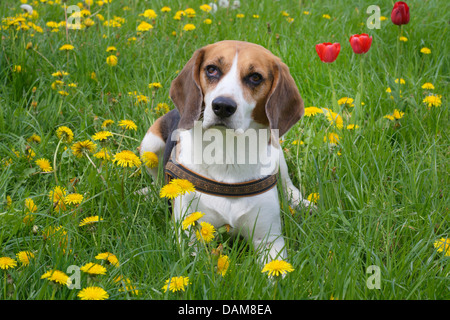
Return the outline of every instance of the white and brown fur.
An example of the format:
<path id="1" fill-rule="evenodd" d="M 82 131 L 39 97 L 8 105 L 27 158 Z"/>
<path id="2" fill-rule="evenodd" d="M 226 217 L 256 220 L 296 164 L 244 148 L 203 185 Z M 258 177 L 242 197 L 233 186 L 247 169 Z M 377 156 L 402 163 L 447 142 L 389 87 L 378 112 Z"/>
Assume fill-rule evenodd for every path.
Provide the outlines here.
<path id="1" fill-rule="evenodd" d="M 296 85 L 286 65 L 269 51 L 258 45 L 245 42 L 228 40 L 215 43 L 198 49 L 173 81 L 170 90 L 170 96 L 176 106 L 174 110 L 157 119 L 147 132 L 140 146 L 140 152 L 152 151 L 166 162 L 175 143 L 171 137 L 175 129 L 178 133 L 177 161 L 198 174 L 218 182 L 237 183 L 261 178 L 261 168 L 256 164 L 195 164 L 190 161 L 192 153 L 194 121 L 201 121 L 204 132 L 213 129 L 219 130 L 234 129 L 238 135 L 250 128 L 263 130 L 278 129 L 280 138 L 300 119 L 304 112 L 303 102 Z M 206 214 L 199 221 L 206 221 L 218 228 L 226 224 L 231 225 L 231 232 L 252 240 L 254 247 L 260 255 L 260 261 L 265 262 L 275 259 L 286 259 L 286 252 L 282 231 L 278 193 L 276 187 L 262 194 L 246 197 L 222 197 L 196 192 L 176 198 L 173 206 L 175 218 L 180 220 L 192 212 L 200 211 Z M 278 140 L 272 139 L 263 152 L 269 153 L 276 162 L 284 192 L 294 206 L 300 205 L 309 206 L 309 202 L 305 200 L 290 179 L 286 162 Z M 234 113 L 227 117 L 218 116 L 212 109 L 213 101 L 220 96 L 234 101 L 236 108 Z M 155 168 L 147 170 L 156 179 L 158 172 Z"/>

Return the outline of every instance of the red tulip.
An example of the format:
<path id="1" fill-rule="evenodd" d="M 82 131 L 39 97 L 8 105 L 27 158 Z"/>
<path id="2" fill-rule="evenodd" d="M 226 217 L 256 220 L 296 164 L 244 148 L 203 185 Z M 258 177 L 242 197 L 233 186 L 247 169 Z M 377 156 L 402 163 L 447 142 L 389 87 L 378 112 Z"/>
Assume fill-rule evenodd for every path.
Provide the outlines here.
<path id="1" fill-rule="evenodd" d="M 358 54 L 362 54 L 367 52 L 370 48 L 372 43 L 372 36 L 369 37 L 369 35 L 364 33 L 363 34 L 357 35 L 352 35 L 349 40 L 354 53 Z"/>
<path id="2" fill-rule="evenodd" d="M 329 63 L 331 63 L 335 61 L 340 51 L 340 44 L 338 43 L 322 43 L 316 45 L 316 50 L 322 62 Z"/>
<path id="3" fill-rule="evenodd" d="M 395 24 L 397 25 L 408 24 L 410 17 L 409 8 L 408 6 L 405 2 L 399 1 L 394 4 L 394 5 L 393 9 L 391 13 L 391 21 Z"/>

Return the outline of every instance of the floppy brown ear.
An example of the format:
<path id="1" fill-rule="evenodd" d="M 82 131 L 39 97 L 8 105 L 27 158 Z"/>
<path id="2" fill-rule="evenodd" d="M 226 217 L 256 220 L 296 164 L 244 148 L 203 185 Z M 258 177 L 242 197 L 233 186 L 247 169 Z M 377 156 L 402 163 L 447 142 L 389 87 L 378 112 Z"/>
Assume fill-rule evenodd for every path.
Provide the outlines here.
<path id="1" fill-rule="evenodd" d="M 288 67 L 283 62 L 279 61 L 276 64 L 273 83 L 271 91 L 265 107 L 266 114 L 269 120 L 270 128 L 279 130 L 279 137 L 283 136 L 304 114 L 304 104 L 294 80 L 290 74 Z"/>
<path id="2" fill-rule="evenodd" d="M 191 129 L 194 125 L 194 121 L 199 119 L 201 112 L 203 100 L 203 95 L 200 86 L 199 77 L 200 67 L 203 60 L 204 53 L 204 49 L 198 49 L 180 72 L 176 78 L 172 81 L 169 93 L 171 98 L 178 110 L 181 117 L 177 128 L 184 129 Z"/>

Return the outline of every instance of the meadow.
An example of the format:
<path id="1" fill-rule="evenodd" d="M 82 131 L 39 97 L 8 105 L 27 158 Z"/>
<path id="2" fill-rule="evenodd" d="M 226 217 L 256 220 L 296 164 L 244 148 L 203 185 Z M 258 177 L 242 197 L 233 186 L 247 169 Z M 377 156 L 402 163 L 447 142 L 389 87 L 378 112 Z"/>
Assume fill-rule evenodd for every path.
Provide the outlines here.
<path id="1" fill-rule="evenodd" d="M 388 299 L 450 299 L 449 138 L 448 87 L 449 75 L 449 6 L 445 0 L 409 1 L 411 20 L 400 27 L 390 21 L 394 1 L 240 1 L 240 6 L 226 8 L 195 0 L 118 1 L 66 1 L 72 11 L 64 10 L 64 2 L 59 0 L 0 1 L 1 24 L 0 89 L 0 300 L 47 299 L 77 300 L 89 295 L 85 288 L 102 288 L 92 293 L 102 299 L 303 299 L 307 300 Z M 159 195 L 164 181 L 153 182 L 144 167 L 156 164 L 150 159 L 139 159 L 138 145 L 155 119 L 174 108 L 169 96 L 170 84 L 197 48 L 226 38 L 258 43 L 277 55 L 288 65 L 306 106 L 305 116 L 281 139 L 294 184 L 318 206 L 312 215 L 306 209 L 290 207 L 286 200 L 281 201 L 283 227 L 291 270 L 284 278 L 269 279 L 252 248 L 244 241 L 230 241 L 226 229 L 216 230 L 212 242 L 190 242 L 185 236 L 177 246 L 173 225 L 167 200 Z M 322 63 L 314 46 L 324 42 L 341 43 L 340 54 L 333 63 Z M 349 42 L 351 35 L 365 33 L 373 37 L 369 52 L 355 55 Z M 380 8 L 380 19 L 367 22 L 373 12 L 365 12 L 371 4 Z M 178 290 L 167 290 L 168 279 L 181 279 Z M 32 6 L 33 13 L 25 13 L 19 6 L 25 3 Z M 135 193 L 151 185 L 148 197 Z M 380 22 L 377 29 L 370 22 Z"/>

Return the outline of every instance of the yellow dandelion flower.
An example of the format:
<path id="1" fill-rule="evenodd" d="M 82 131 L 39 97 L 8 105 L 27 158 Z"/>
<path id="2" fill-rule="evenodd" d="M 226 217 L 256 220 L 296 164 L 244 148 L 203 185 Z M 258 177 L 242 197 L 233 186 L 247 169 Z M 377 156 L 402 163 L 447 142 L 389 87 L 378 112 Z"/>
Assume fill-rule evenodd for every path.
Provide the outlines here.
<path id="1" fill-rule="evenodd" d="M 195 29 L 196 28 L 194 24 L 186 24 L 183 28 L 184 31 L 191 31 Z"/>
<path id="2" fill-rule="evenodd" d="M 74 46 L 69 44 L 65 44 L 58 49 L 61 51 L 69 51 L 74 49 Z"/>
<path id="3" fill-rule="evenodd" d="M 94 20 L 93 20 L 89 18 L 85 18 L 83 22 L 84 26 L 89 27 L 93 26 L 95 24 Z"/>
<path id="4" fill-rule="evenodd" d="M 238 14 L 236 14 L 236 18 L 243 18 L 246 16 L 244 14 L 240 13 Z"/>
<path id="5" fill-rule="evenodd" d="M 119 267 L 119 261 L 117 257 L 113 254 L 109 252 L 103 252 L 105 253 L 101 253 L 94 257 L 99 260 L 105 260 L 112 264 L 113 265 L 117 267 Z"/>
<path id="6" fill-rule="evenodd" d="M 399 39 L 399 41 L 406 42 L 409 40 L 404 36 L 400 36 Z"/>
<path id="7" fill-rule="evenodd" d="M 319 113 L 323 113 L 323 110 L 321 108 L 317 108 L 317 107 L 312 106 L 304 109 L 304 116 L 309 116 L 307 117 L 313 116 Z"/>
<path id="8" fill-rule="evenodd" d="M 41 279 L 46 279 L 55 283 L 63 285 L 70 285 L 71 281 L 68 275 L 61 271 L 57 270 L 50 270 L 41 276 Z"/>
<path id="9" fill-rule="evenodd" d="M 22 264 L 26 266 L 29 265 L 30 261 L 30 259 L 32 259 L 34 258 L 34 254 L 32 252 L 28 251 L 20 251 L 20 252 L 16 254 L 17 258 Z"/>
<path id="10" fill-rule="evenodd" d="M 158 103 L 155 109 L 158 112 L 166 113 L 170 111 L 170 108 L 167 103 Z"/>
<path id="11" fill-rule="evenodd" d="M 93 155 L 93 156 L 98 159 L 109 160 L 110 160 L 111 156 L 110 155 L 110 151 L 108 149 L 104 148 L 103 148 L 98 152 Z"/>
<path id="12" fill-rule="evenodd" d="M 22 67 L 19 65 L 14 65 L 13 68 L 13 72 L 16 73 L 20 73 L 22 71 Z"/>
<path id="13" fill-rule="evenodd" d="M 158 16 L 157 15 L 155 11 L 151 9 L 146 9 L 148 10 L 145 10 L 143 14 L 139 14 L 139 16 L 143 16 L 149 19 L 154 19 Z"/>
<path id="14" fill-rule="evenodd" d="M 214 234 L 216 231 L 214 227 L 214 226 L 209 223 L 205 222 L 200 222 L 200 230 L 197 230 L 196 232 L 196 236 L 199 241 L 203 241 L 207 243 L 213 240 L 214 238 Z"/>
<path id="15" fill-rule="evenodd" d="M 172 11 L 171 10 L 171 8 L 167 6 L 165 6 L 161 8 L 161 12 L 165 12 L 164 13 Z"/>
<path id="16" fill-rule="evenodd" d="M 64 187 L 56 186 L 53 190 L 49 192 L 49 197 L 52 203 L 59 208 L 59 204 L 63 202 L 66 195 L 66 191 Z M 64 205 L 63 208 L 65 208 Z"/>
<path id="17" fill-rule="evenodd" d="M 117 51 L 117 48 L 114 46 L 108 46 L 106 50 L 106 52 Z"/>
<path id="18" fill-rule="evenodd" d="M 133 152 L 128 150 L 124 150 L 114 155 L 113 159 L 113 163 L 117 163 L 117 165 L 124 167 L 135 167 L 133 166 L 139 167 L 142 163 L 138 156 L 136 156 Z"/>
<path id="19" fill-rule="evenodd" d="M 339 143 L 339 139 L 340 139 L 338 135 L 335 133 L 330 133 L 329 135 L 324 137 L 324 142 L 329 142 L 331 144 L 337 144 Z"/>
<path id="20" fill-rule="evenodd" d="M 326 19 L 331 19 L 331 16 L 328 14 L 323 14 L 322 17 Z"/>
<path id="21" fill-rule="evenodd" d="M 13 259 L 9 257 L 0 257 L 0 269 L 6 270 L 10 268 L 12 269 L 13 268 L 17 266 L 17 262 Z"/>
<path id="22" fill-rule="evenodd" d="M 405 80 L 402 78 L 399 79 L 398 77 L 396 80 L 395 78 L 395 83 L 399 83 L 400 80 L 400 84 L 405 84 Z"/>
<path id="23" fill-rule="evenodd" d="M 389 114 L 384 116 L 384 118 L 386 118 L 392 121 L 394 121 L 400 119 L 404 116 L 405 113 L 400 111 L 396 109 L 395 108 L 393 114 Z"/>
<path id="24" fill-rule="evenodd" d="M 101 131 L 96 133 L 92 136 L 92 137 L 93 140 L 97 140 L 102 141 L 107 140 L 109 136 L 110 137 L 114 135 L 109 131 Z"/>
<path id="25" fill-rule="evenodd" d="M 253 17 L 254 19 L 258 19 L 261 17 L 257 14 L 253 14 L 252 18 Z"/>
<path id="26" fill-rule="evenodd" d="M 50 226 L 43 230 L 42 235 L 45 241 L 46 240 L 47 240 L 53 237 L 54 237 L 58 236 L 59 238 L 64 237 L 68 234 L 67 233 L 63 228 L 64 227 L 60 226 L 52 227 L 54 226 Z"/>
<path id="27" fill-rule="evenodd" d="M 83 289 L 79 292 L 77 296 L 82 300 L 105 300 L 109 298 L 108 292 L 103 289 L 103 288 L 95 286 L 91 286 Z"/>
<path id="28" fill-rule="evenodd" d="M 71 146 L 72 152 L 77 158 L 81 158 L 85 153 L 91 153 L 95 151 L 97 147 L 97 145 L 93 143 L 93 142 L 89 140 L 85 140 L 85 141 L 76 142 Z"/>
<path id="29" fill-rule="evenodd" d="M 54 81 L 51 85 L 51 88 L 54 90 L 58 90 L 56 89 L 64 84 L 64 82 L 60 80 L 58 80 Z"/>
<path id="30" fill-rule="evenodd" d="M 122 276 L 117 276 L 119 277 L 114 278 L 114 282 L 122 286 L 119 289 L 120 292 L 127 291 L 131 292 L 132 294 L 137 295 L 139 294 L 139 290 L 136 290 L 136 287 L 132 285 L 131 280 L 127 278 L 124 279 Z"/>
<path id="31" fill-rule="evenodd" d="M 110 119 L 106 119 L 108 120 L 104 120 L 102 124 L 102 128 L 106 128 L 112 125 L 113 123 L 114 125 L 114 121 Z"/>
<path id="32" fill-rule="evenodd" d="M 317 203 L 320 197 L 319 193 L 312 193 L 308 195 L 307 200 L 313 203 Z"/>
<path id="33" fill-rule="evenodd" d="M 160 198 L 164 198 L 173 199 L 180 195 L 182 192 L 181 187 L 177 186 L 179 185 L 169 183 L 162 187 L 160 191 Z"/>
<path id="34" fill-rule="evenodd" d="M 335 126 L 339 129 L 342 129 L 343 127 L 343 121 L 342 117 L 338 114 L 327 108 L 322 108 L 330 124 Z"/>
<path id="35" fill-rule="evenodd" d="M 62 142 L 69 143 L 71 143 L 73 139 L 74 135 L 71 129 L 65 126 L 60 126 L 56 131 L 57 138 L 62 140 Z"/>
<path id="36" fill-rule="evenodd" d="M 148 151 L 147 152 L 143 152 L 143 153 L 141 156 L 141 158 L 146 166 L 150 168 L 153 168 L 158 166 L 158 158 L 156 154 L 152 152 Z"/>
<path id="37" fill-rule="evenodd" d="M 183 195 L 187 193 L 194 192 L 195 190 L 195 188 L 193 184 L 189 181 L 185 179 L 174 179 L 169 182 L 172 184 L 178 185 L 181 189 L 181 194 Z"/>
<path id="38" fill-rule="evenodd" d="M 185 291 L 185 287 L 189 284 L 189 278 L 180 276 L 181 277 L 173 277 L 167 280 L 166 279 L 165 286 L 161 289 L 164 289 L 164 292 L 167 292 L 167 290 L 174 292 L 182 290 L 183 291 Z"/>
<path id="39" fill-rule="evenodd" d="M 426 82 L 428 83 L 424 83 L 421 87 L 422 89 L 433 90 L 435 89 L 434 85 L 432 83 Z"/>
<path id="40" fill-rule="evenodd" d="M 275 276 L 284 275 L 285 273 L 294 271 L 294 269 L 291 264 L 285 261 L 281 260 L 273 260 L 265 265 L 261 272 L 263 273 L 267 271 L 269 276 Z"/>
<path id="41" fill-rule="evenodd" d="M 396 109 L 394 109 L 394 111 L 392 115 L 395 119 L 401 119 L 404 115 L 405 113 L 400 111 Z"/>
<path id="42" fill-rule="evenodd" d="M 186 8 L 188 9 L 184 10 L 184 14 L 185 13 L 187 17 L 192 18 L 194 18 L 196 14 L 195 10 L 192 8 Z"/>
<path id="43" fill-rule="evenodd" d="M 106 58 L 106 62 L 109 66 L 113 66 L 112 67 L 117 65 L 118 63 L 118 57 L 114 55 L 111 55 Z"/>
<path id="44" fill-rule="evenodd" d="M 53 29 L 56 28 L 58 28 L 58 23 L 57 23 L 53 21 L 50 21 L 46 23 L 46 26 Z"/>
<path id="45" fill-rule="evenodd" d="M 28 214 L 29 213 L 33 213 L 37 212 L 38 209 L 34 202 L 31 198 L 27 198 L 26 200 L 25 198 L 25 206 L 28 210 L 27 211 L 27 216 Z"/>
<path id="46" fill-rule="evenodd" d="M 350 107 L 354 107 L 354 103 L 353 105 L 354 99 L 348 97 L 344 97 L 338 100 L 338 102 L 339 105 L 346 105 Z"/>
<path id="47" fill-rule="evenodd" d="M 105 275 L 107 270 L 106 269 L 106 268 L 99 264 L 91 262 L 89 262 L 80 268 L 80 270 L 86 273 L 93 275 Z"/>
<path id="48" fill-rule="evenodd" d="M 42 158 L 35 161 L 36 165 L 44 172 L 51 172 L 53 169 L 50 163 L 50 161 L 44 158 Z"/>
<path id="49" fill-rule="evenodd" d="M 53 204 L 53 206 L 56 212 L 58 212 L 61 210 L 66 210 L 66 207 L 64 203 L 64 198 L 66 195 L 66 191 L 64 187 L 56 186 L 53 190 L 49 192 L 49 197 Z"/>
<path id="50" fill-rule="evenodd" d="M 213 9 L 212 8 L 211 6 L 207 4 L 204 4 L 200 6 L 200 9 L 205 12 L 209 12 Z"/>
<path id="51" fill-rule="evenodd" d="M 297 138 L 296 140 L 294 140 L 290 143 L 293 145 L 304 145 L 304 142 L 300 140 L 300 142 Z"/>
<path id="52" fill-rule="evenodd" d="M 92 216 L 90 217 L 85 218 L 80 222 L 79 227 L 95 223 L 103 220 L 103 218 L 99 218 L 99 216 Z"/>
<path id="53" fill-rule="evenodd" d="M 155 88 L 156 89 L 162 88 L 162 87 L 161 83 L 157 82 L 153 82 L 155 83 L 151 83 L 148 85 L 149 89 Z"/>
<path id="54" fill-rule="evenodd" d="M 68 75 L 69 75 L 69 73 L 64 71 L 57 71 L 54 73 L 52 73 L 52 76 L 55 77 L 62 77 Z"/>
<path id="55" fill-rule="evenodd" d="M 41 141 L 41 137 L 35 134 L 32 135 L 26 140 L 31 143 L 32 142 L 40 143 Z"/>
<path id="56" fill-rule="evenodd" d="M 148 31 L 154 28 L 153 27 L 151 24 L 150 24 L 144 21 L 143 21 L 137 26 L 136 30 L 140 32 L 143 32 Z"/>
<path id="57" fill-rule="evenodd" d="M 450 238 L 442 238 L 434 242 L 434 246 L 437 250 L 439 252 L 444 252 L 445 257 L 446 256 L 450 256 Z"/>
<path id="58" fill-rule="evenodd" d="M 137 131 L 137 125 L 131 120 L 121 120 L 118 125 L 128 130 L 133 130 Z"/>
<path id="59" fill-rule="evenodd" d="M 182 222 L 182 229 L 185 230 L 190 226 L 194 225 L 197 220 L 198 220 L 205 215 L 204 213 L 200 212 L 194 212 L 187 216 Z"/>
<path id="60" fill-rule="evenodd" d="M 220 255 L 220 256 L 217 262 L 217 272 L 223 276 L 225 276 L 229 266 L 229 257 L 225 255 Z"/>
<path id="61" fill-rule="evenodd" d="M 184 11 L 180 10 L 181 11 L 177 11 L 174 16 L 173 19 L 176 20 L 181 20 L 182 17 L 186 15 Z"/>
<path id="62" fill-rule="evenodd" d="M 390 87 L 389 86 L 386 90 L 387 93 L 391 93 L 392 91 Z"/>
<path id="63" fill-rule="evenodd" d="M 439 95 L 430 95 L 426 97 L 423 99 L 423 103 L 425 103 L 429 109 L 430 108 L 433 106 L 436 107 L 440 107 L 442 103 L 441 98 L 443 96 Z"/>
<path id="64" fill-rule="evenodd" d="M 66 195 L 64 199 L 65 204 L 71 205 L 72 204 L 80 204 L 83 200 L 83 195 L 76 193 L 71 193 L 73 194 Z"/>
<path id="65" fill-rule="evenodd" d="M 348 130 L 352 130 L 360 128 L 359 127 L 359 126 L 354 124 L 350 124 L 348 125 L 347 125 L 346 129 Z"/>
<path id="66" fill-rule="evenodd" d="M 425 47 L 421 48 L 420 52 L 424 54 L 431 54 L 431 50 L 429 48 Z"/>
<path id="67" fill-rule="evenodd" d="M 38 209 L 34 202 L 31 198 L 27 198 L 26 200 L 25 198 L 25 207 L 29 210 L 27 211 L 33 213 L 37 212 L 37 208 Z"/>

